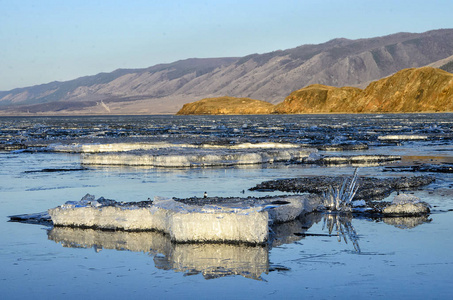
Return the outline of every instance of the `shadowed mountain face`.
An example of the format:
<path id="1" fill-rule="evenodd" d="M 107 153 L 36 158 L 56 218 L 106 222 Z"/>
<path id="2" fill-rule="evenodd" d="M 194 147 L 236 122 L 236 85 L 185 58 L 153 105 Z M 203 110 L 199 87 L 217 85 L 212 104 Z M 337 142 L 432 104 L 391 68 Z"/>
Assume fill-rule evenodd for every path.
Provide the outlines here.
<path id="1" fill-rule="evenodd" d="M 291 92 L 313 84 L 319 84 L 337 87 L 346 86 L 365 87 L 370 82 L 392 74 L 404 68 L 420 67 L 445 59 L 453 54 L 453 29 L 444 29 L 417 34 L 411 33 L 400 33 L 382 37 L 355 40 L 337 39 L 318 45 L 305 45 L 291 49 L 262 54 L 254 54 L 239 58 L 188 59 L 168 64 L 157 65 L 146 69 L 121 69 L 113 72 L 84 77 L 65 82 L 56 82 L 4 92 L 0 92 L 0 114 L 36 113 L 41 114 L 146 114 L 175 113 L 186 103 L 209 97 L 230 96 L 260 99 L 273 103 L 281 102 Z M 447 69 L 451 67 L 451 61 L 444 61 L 441 68 Z"/>

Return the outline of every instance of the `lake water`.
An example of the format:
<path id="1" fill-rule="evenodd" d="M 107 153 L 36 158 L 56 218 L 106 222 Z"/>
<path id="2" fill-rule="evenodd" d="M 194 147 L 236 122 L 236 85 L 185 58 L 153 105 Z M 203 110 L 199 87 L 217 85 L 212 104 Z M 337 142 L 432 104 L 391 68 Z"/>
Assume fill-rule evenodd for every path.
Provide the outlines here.
<path id="1" fill-rule="evenodd" d="M 450 231 L 453 221 L 453 114 L 411 114 L 407 115 L 319 115 L 259 116 L 161 116 L 0 118 L 0 145 L 8 145 L 11 150 L 0 151 L 0 209 L 3 220 L 0 224 L 0 290 L 2 299 L 47 298 L 65 299 L 146 298 L 208 298 L 233 299 L 256 298 L 285 298 L 348 299 L 352 297 L 378 299 L 449 299 L 453 285 L 453 235 Z M 69 201 L 78 201 L 87 193 L 121 201 L 141 201 L 156 197 L 202 197 L 205 190 L 209 196 L 239 197 L 274 195 L 279 192 L 253 192 L 248 189 L 266 180 L 322 175 L 352 175 L 356 165 L 331 166 L 290 162 L 212 167 L 175 167 L 83 165 L 84 154 L 79 151 L 58 152 L 55 145 L 75 149 L 81 145 L 116 143 L 157 143 L 161 145 L 237 145 L 245 143 L 290 144 L 308 148 L 320 148 L 326 145 L 367 145 L 369 149 L 341 151 L 319 151 L 318 155 L 400 155 L 402 160 L 385 165 L 360 165 L 359 176 L 390 177 L 425 175 L 435 176 L 436 181 L 428 186 L 409 192 L 431 204 L 432 211 L 428 218 L 417 220 L 370 219 L 358 217 L 339 221 L 333 215 L 313 214 L 275 229 L 278 239 L 266 247 L 235 245 L 173 244 L 164 236 L 155 232 L 133 233 L 57 228 L 42 225 L 8 222 L 8 216 L 45 211 Z M 335 228 L 329 236 L 328 223 L 352 226 L 359 237 L 357 246 L 346 236 L 337 236 Z M 415 172 L 408 170 L 410 166 L 432 167 L 429 171 L 415 167 Z M 294 235 L 302 231 L 309 235 Z"/>

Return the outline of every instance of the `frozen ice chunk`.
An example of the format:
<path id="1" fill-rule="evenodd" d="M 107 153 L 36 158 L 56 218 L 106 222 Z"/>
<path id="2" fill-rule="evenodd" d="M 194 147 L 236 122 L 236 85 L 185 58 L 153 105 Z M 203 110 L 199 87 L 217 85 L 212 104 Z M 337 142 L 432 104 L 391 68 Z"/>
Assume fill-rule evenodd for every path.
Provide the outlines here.
<path id="1" fill-rule="evenodd" d="M 205 207 L 188 205 L 172 200 L 155 200 L 152 206 L 148 207 L 109 205 L 99 207 L 93 206 L 64 205 L 48 210 L 49 214 L 55 226 L 63 226 L 97 228 L 113 230 L 138 231 L 145 230 L 157 230 L 168 234 L 173 242 L 241 242 L 253 244 L 261 244 L 266 242 L 268 238 L 268 212 L 260 207 L 242 208 Z"/>
<path id="2" fill-rule="evenodd" d="M 366 205 L 366 201 L 364 200 L 355 200 L 357 201 L 352 201 L 352 207 L 365 207 Z"/>
<path id="3" fill-rule="evenodd" d="M 401 194 L 396 196 L 390 205 L 383 209 L 383 213 L 387 215 L 402 215 L 400 216 L 409 215 L 417 215 L 428 214 L 430 211 L 430 206 L 428 203 L 421 201 L 418 197 L 411 195 L 405 194 Z"/>
<path id="4" fill-rule="evenodd" d="M 273 207 L 269 210 L 269 217 L 273 222 L 278 223 L 286 222 L 291 221 L 295 219 L 303 212 L 306 207 L 305 205 L 306 197 L 296 196 L 291 197 L 287 197 L 280 199 L 289 203 L 281 205 L 277 205 Z M 277 199 L 273 202 L 278 201 Z"/>
<path id="5" fill-rule="evenodd" d="M 410 203 L 417 203 L 421 202 L 420 198 L 413 195 L 407 194 L 400 194 L 395 196 L 392 202 L 392 204 L 399 205 Z"/>
<path id="6" fill-rule="evenodd" d="M 428 136 L 424 135 L 387 135 L 383 136 L 379 136 L 378 139 L 381 140 L 386 141 L 386 140 L 390 141 L 407 140 L 427 140 L 428 138 Z"/>

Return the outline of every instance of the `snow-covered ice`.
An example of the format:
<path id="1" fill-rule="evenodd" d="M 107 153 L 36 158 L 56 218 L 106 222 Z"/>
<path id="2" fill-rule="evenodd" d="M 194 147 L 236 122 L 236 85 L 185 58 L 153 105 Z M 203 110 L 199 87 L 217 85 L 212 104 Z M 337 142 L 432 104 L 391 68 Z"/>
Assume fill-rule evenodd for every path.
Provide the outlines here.
<path id="1" fill-rule="evenodd" d="M 252 205 L 243 206 L 235 204 L 234 206 L 208 205 L 190 205 L 171 199 L 155 199 L 152 205 L 144 205 L 112 203 L 113 200 L 94 200 L 94 196 L 88 195 L 78 202 L 70 202 L 55 208 L 47 210 L 55 226 L 95 228 L 110 230 L 138 231 L 153 230 L 163 232 L 169 235 L 171 240 L 177 242 L 240 242 L 254 244 L 263 244 L 269 239 L 269 223 L 279 223 L 293 220 L 304 211 L 311 211 L 316 205 L 310 202 L 306 196 L 297 196 L 277 198 L 272 198 L 268 201 L 258 201 L 256 206 Z M 111 201 L 104 206 L 104 201 Z"/>

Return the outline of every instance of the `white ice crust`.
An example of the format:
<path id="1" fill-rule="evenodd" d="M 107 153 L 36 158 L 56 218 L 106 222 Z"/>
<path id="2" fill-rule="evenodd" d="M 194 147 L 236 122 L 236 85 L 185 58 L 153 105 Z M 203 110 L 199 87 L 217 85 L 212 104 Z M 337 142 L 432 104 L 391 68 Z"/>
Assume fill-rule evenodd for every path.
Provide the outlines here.
<path id="1" fill-rule="evenodd" d="M 82 155 L 82 164 L 87 165 L 119 165 L 140 166 L 163 167 L 198 167 L 221 166 L 244 165 L 283 162 L 308 158 L 310 154 L 317 150 L 309 149 L 286 148 L 278 149 L 271 148 L 269 149 L 251 150 L 235 149 L 207 149 L 174 148 L 163 151 L 135 151 L 110 153 L 88 154 Z"/>
<path id="2" fill-rule="evenodd" d="M 48 146 L 48 150 L 56 152 L 88 153 L 119 152 L 123 152 L 137 150 L 150 150 L 174 148 L 191 148 L 214 149 L 224 148 L 227 149 L 269 149 L 271 148 L 278 149 L 299 148 L 299 145 L 288 143 L 276 143 L 272 142 L 260 143 L 246 143 L 227 145 L 216 145 L 204 144 L 200 145 L 186 144 L 176 144 L 161 142 L 154 142 L 148 143 L 144 142 L 130 143 L 123 142 L 125 143 L 89 143 L 85 144 L 81 143 L 65 144 L 52 144 Z"/>
<path id="3" fill-rule="evenodd" d="M 392 141 L 399 140 L 424 140 L 428 139 L 428 136 L 424 135 L 386 135 L 384 136 L 378 136 L 378 139 L 381 140 L 388 140 Z"/>
<path id="4" fill-rule="evenodd" d="M 268 240 L 269 222 L 285 222 L 293 220 L 303 212 L 309 205 L 305 196 L 295 196 L 282 198 L 287 204 L 273 205 L 269 204 L 247 207 L 203 206 L 188 205 L 171 199 L 155 199 L 153 205 L 149 207 L 127 206 L 112 205 L 108 206 L 100 206 L 99 202 L 89 197 L 85 197 L 82 201 L 69 203 L 49 210 L 49 214 L 55 226 L 90 227 L 111 230 L 121 230 L 130 231 L 153 230 L 164 232 L 169 235 L 171 240 L 177 242 L 241 242 L 255 244 L 263 244 Z M 274 201 L 279 198 L 272 198 Z"/>

